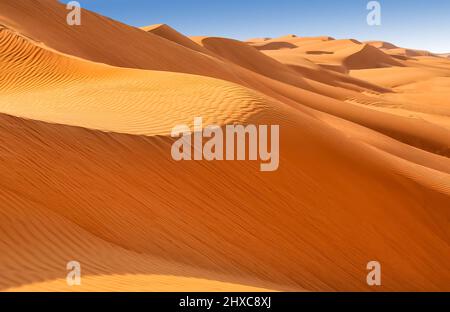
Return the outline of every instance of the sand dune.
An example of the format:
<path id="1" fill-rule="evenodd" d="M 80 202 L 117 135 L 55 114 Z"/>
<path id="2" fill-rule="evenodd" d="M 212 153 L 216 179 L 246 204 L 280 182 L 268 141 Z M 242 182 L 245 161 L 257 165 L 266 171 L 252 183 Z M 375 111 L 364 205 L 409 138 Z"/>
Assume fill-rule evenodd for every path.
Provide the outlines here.
<path id="1" fill-rule="evenodd" d="M 280 50 L 276 50 L 282 52 L 276 56 L 272 53 L 263 53 L 244 43 L 239 41 L 225 38 L 209 37 L 193 37 L 192 39 L 200 44 L 219 57 L 233 64 L 249 70 L 254 74 L 256 73 L 280 82 L 329 97 L 340 99 L 354 95 L 350 90 L 359 92 L 364 91 L 369 91 L 380 92 L 387 91 L 387 89 L 347 76 L 343 76 L 325 69 L 305 58 L 300 57 L 296 53 L 294 64 L 286 62 L 282 55 L 287 55 L 290 51 Z M 247 81 L 253 88 L 254 80 L 259 78 L 254 76 Z M 268 93 L 256 88 L 270 96 L 274 93 Z M 340 89 L 330 88 L 332 87 L 340 87 Z M 297 75 L 300 70 L 301 75 Z M 279 92 L 283 94 L 286 92 Z"/>
<path id="2" fill-rule="evenodd" d="M 450 60 L 432 55 L 398 58 L 387 52 L 398 48 L 383 42 L 366 43 L 323 37 L 306 38 L 290 35 L 273 39 L 254 39 L 246 42 L 216 37 L 187 37 L 164 24 L 137 29 L 86 11 L 81 28 L 65 26 L 65 7 L 51 0 L 27 1 L 5 0 L 0 3 L 0 150 L 0 251 L 0 291 L 338 291 L 351 290 L 450 291 L 450 226 L 450 109 L 446 100 L 450 94 Z M 191 126 L 196 116 L 202 116 L 205 125 L 250 124 L 280 125 L 280 167 L 276 172 L 260 173 L 258 161 L 174 161 L 171 157 L 171 129 L 179 123 Z M 374 290 L 366 284 L 366 264 L 374 259 L 383 263 L 383 286 Z M 67 287 L 65 264 L 74 259 L 82 264 L 82 287 Z"/>
<path id="3" fill-rule="evenodd" d="M 84 15 L 85 23 L 79 28 L 70 27 L 65 22 L 66 11 L 63 5 L 59 5 L 51 0 L 41 0 L 30 4 L 24 0 L 17 1 L 5 1 L 0 4 L 2 12 L 0 23 L 7 24 L 9 28 L 18 32 L 57 51 L 86 59 L 115 66 L 195 74 L 222 79 L 241 84 L 264 93 L 270 96 L 284 97 L 284 93 L 275 95 L 271 81 L 268 87 L 264 77 L 257 77 L 258 73 L 250 71 L 225 61 L 194 50 L 185 46 L 191 40 L 165 28 L 161 31 L 154 34 L 113 21 L 89 12 Z M 343 89 L 338 92 L 317 85 L 315 81 L 305 82 L 297 75 L 290 75 L 291 68 L 283 68 L 289 73 L 279 73 L 285 76 L 291 76 L 287 80 L 328 96 L 341 98 L 346 96 L 347 90 Z M 59 18 L 47 18 L 48 15 L 61 17 Z M 269 57 L 264 60 L 274 63 Z M 185 45 L 179 43 L 184 41 Z M 21 22 L 26 19 L 26 23 Z"/>
<path id="4" fill-rule="evenodd" d="M 22 117 L 107 131 L 148 135 L 169 134 L 174 124 L 192 124 L 194 116 L 203 116 L 205 123 L 222 125 L 234 122 L 245 122 L 245 116 L 256 114 L 265 107 L 261 96 L 252 91 L 224 81 L 205 77 L 166 72 L 146 71 L 118 68 L 76 59 L 50 51 L 35 45 L 27 39 L 19 36 L 6 28 L 0 30 L 0 42 L 3 48 L 0 55 L 2 63 L 2 82 L 0 86 L 4 92 L 1 96 L 0 110 L 4 113 Z M 220 98 L 231 98 L 227 103 L 220 103 Z M 110 97 L 113 91 L 118 89 L 116 97 Z M 21 51 L 19 60 L 14 51 Z M 70 101 L 76 97 L 76 102 Z M 199 102 L 199 98 L 206 99 Z"/>
<path id="5" fill-rule="evenodd" d="M 376 108 L 400 115 L 406 115 L 411 118 L 422 119 L 440 126 L 449 129 L 449 114 L 447 100 L 449 94 L 450 65 L 447 60 L 436 57 L 417 57 L 410 60 L 406 63 L 408 67 L 395 67 L 379 69 L 368 69 L 351 71 L 352 76 L 380 85 L 391 88 L 395 92 L 384 93 L 380 97 L 383 101 L 379 102 Z"/>
<path id="6" fill-rule="evenodd" d="M 268 37 L 266 40 L 256 39 L 252 39 L 245 41 L 259 50 L 274 50 L 287 48 L 289 49 L 294 48 L 306 43 L 329 41 L 334 40 L 334 38 L 328 36 L 312 37 L 299 37 L 295 35 L 288 35 L 273 39 Z"/>
<path id="7" fill-rule="evenodd" d="M 410 126 L 392 130 L 392 123 L 386 125 L 384 119 L 378 112 L 374 115 L 370 112 L 365 112 L 363 117 L 353 105 L 345 105 L 336 112 L 335 106 L 339 103 L 332 99 L 342 100 L 358 97 L 358 93 L 351 89 L 361 90 L 360 86 L 350 86 L 346 88 L 331 86 L 315 80 L 301 77 L 286 65 L 282 71 L 279 64 L 276 76 L 265 76 L 223 59 L 214 58 L 197 52 L 144 31 L 121 24 L 90 13 L 85 16 L 86 25 L 83 31 L 68 26 L 60 19 L 51 19 L 51 23 L 47 26 L 45 16 L 49 14 L 65 17 L 66 9 L 52 1 L 45 1 L 40 5 L 26 4 L 26 9 L 21 8 L 20 1 L 6 1 L 1 4 L 4 10 L 3 20 L 13 20 L 12 25 L 18 24 L 24 17 L 24 12 L 33 11 L 32 18 L 26 19 L 27 30 L 21 30 L 33 38 L 61 51 L 110 64 L 128 67 L 192 73 L 197 74 L 202 73 L 206 76 L 228 80 L 256 90 L 266 95 L 294 106 L 300 103 L 327 113 L 337 113 L 339 117 L 365 125 L 420 148 L 441 152 L 442 148 L 434 143 L 430 146 L 422 131 L 417 134 Z M 270 67 L 273 62 L 270 58 L 265 58 L 265 63 L 258 66 L 267 73 L 272 74 Z M 335 46 L 345 46 L 349 43 L 354 44 L 354 40 L 342 40 L 334 43 Z M 226 48 L 235 53 L 242 53 L 242 45 L 237 52 L 235 44 L 230 48 L 227 44 Z M 384 90 L 381 88 L 368 85 L 368 92 Z M 113 36 L 106 36 L 102 33 L 110 32 L 112 27 L 116 31 Z M 248 61 L 257 51 L 244 58 Z M 52 27 L 50 31 L 45 32 L 45 27 Z M 26 28 L 17 25 L 17 30 Z M 317 95 L 325 96 L 330 99 L 325 99 Z M 281 76 L 283 80 L 277 80 Z"/>
<path id="8" fill-rule="evenodd" d="M 143 30 L 157 35 L 161 37 L 165 38 L 170 41 L 177 43 L 185 47 L 202 53 L 209 54 L 209 51 L 196 43 L 187 37 L 183 35 L 169 26 L 165 24 L 158 24 L 156 25 L 152 25 L 140 28 Z"/>
<path id="9" fill-rule="evenodd" d="M 235 79 L 233 74 L 226 68 L 205 55 L 197 53 L 180 45 L 143 30 L 128 26 L 88 11 L 84 11 L 83 17 L 84 23 L 78 27 L 70 27 L 66 22 L 67 11 L 64 5 L 60 4 L 53 0 L 40 0 L 34 1 L 22 0 L 12 1 L 8 0 L 0 2 L 0 23 L 32 39 L 60 52 L 92 61 L 120 67 L 157 70 L 186 73 L 218 77 L 229 80 Z"/>
<path id="10" fill-rule="evenodd" d="M 351 39 L 352 40 L 343 40 L 313 41 L 311 42 L 307 41 L 303 44 L 299 46 L 297 51 L 302 53 L 308 56 L 308 58 L 316 63 L 325 65 L 334 68 L 343 68 L 347 70 L 396 66 L 403 66 L 400 62 L 376 48 L 370 45 Z"/>
<path id="11" fill-rule="evenodd" d="M 367 41 L 365 43 L 380 49 L 396 49 L 399 48 L 395 45 L 391 43 L 382 41 Z"/>
<path id="12" fill-rule="evenodd" d="M 335 70 L 342 71 L 354 69 L 373 68 L 395 66 L 401 66 L 403 64 L 379 50 L 387 47 L 392 48 L 396 47 L 383 42 L 374 42 L 362 43 L 353 39 L 336 40 L 333 38 L 325 36 L 321 37 L 298 37 L 294 35 L 287 36 L 262 42 L 249 42 L 249 44 L 261 50 L 280 50 L 289 45 L 290 53 L 293 54 L 302 55 L 315 63 L 323 65 Z"/>
<path id="13" fill-rule="evenodd" d="M 305 89 L 308 88 L 308 84 L 295 72 L 290 68 L 267 56 L 250 46 L 242 42 L 235 40 L 224 38 L 204 37 L 191 38 L 215 54 L 229 61 L 242 67 L 270 78 Z"/>
<path id="14" fill-rule="evenodd" d="M 428 51 L 412 49 L 407 49 L 398 47 L 392 44 L 387 42 L 377 41 L 370 41 L 366 43 L 377 48 L 381 49 L 386 53 L 395 56 L 411 57 L 422 56 L 436 56 L 436 55 Z"/>
<path id="15" fill-rule="evenodd" d="M 353 78 L 356 78 L 334 70 L 330 70 L 307 59 L 308 56 L 304 55 L 293 49 L 288 50 L 278 49 L 279 50 L 264 51 L 264 54 L 292 68 L 304 77 L 333 86 L 339 87 L 360 92 L 369 90 L 375 92 L 387 92 L 389 89 L 376 84 L 369 83 L 368 81 L 356 79 Z"/>
<path id="16" fill-rule="evenodd" d="M 345 140 L 316 121 L 298 116 L 308 131 L 302 131 L 299 142 L 298 126 L 283 125 L 285 130 L 286 158 L 280 171 L 273 175 L 259 176 L 252 163 L 204 164 L 200 163 L 180 164 L 167 159 L 170 143 L 160 138 L 148 139 L 125 135 L 96 133 L 80 129 L 3 117 L 2 147 L 13 152 L 2 165 L 4 187 L 20 197 L 2 196 L 6 207 L 17 207 L 22 199 L 25 212 L 38 229 L 44 227 L 59 232 L 52 224 L 62 217 L 103 240 L 130 251 L 180 263 L 180 274 L 156 266 L 157 274 L 203 277 L 183 266 L 223 273 L 232 282 L 235 275 L 245 279 L 241 284 L 279 290 L 287 289 L 312 290 L 365 289 L 364 282 L 359 277 L 363 270 L 354 265 L 375 254 L 386 265 L 385 280 L 394 289 L 446 289 L 445 260 L 447 229 L 441 217 L 447 196 L 388 172 L 397 165 L 375 160 L 373 151 Z M 39 244 L 15 248 L 3 257 L 10 259 L 2 274 L 16 276 L 5 280 L 8 287 L 28 282 L 30 273 L 17 259 L 34 259 L 52 263 L 53 270 L 45 266 L 31 275 L 35 281 L 54 279 L 59 262 L 43 255 Z M 38 241 L 52 245 L 59 258 L 75 258 L 84 263 L 91 275 L 117 274 L 118 269 L 103 258 L 86 261 L 90 254 L 74 247 L 81 242 L 65 230 L 73 239 L 73 243 L 51 232 L 42 237 L 33 235 Z M 31 235 L 16 224 L 9 208 L 1 211 L 10 218 L 2 218 L 2 230 L 9 234 L 1 240 L 10 247 L 19 237 Z M 155 264 L 147 260 L 137 267 L 138 257 L 124 273 L 154 273 Z M 37 218 L 29 210 L 35 201 L 40 202 L 42 192 L 48 194 L 43 215 Z M 422 207 L 417 198 L 423 189 L 433 213 Z M 349 180 L 369 188 L 363 194 L 343 181 Z M 100 269 L 90 263 L 94 260 L 107 263 Z M 23 164 L 20 171 L 9 162 L 18 160 Z M 293 139 L 305 149 L 289 148 Z M 429 267 L 430 256 L 436 260 L 426 273 L 420 268 Z M 232 186 L 237 183 L 246 186 L 239 193 Z M 198 180 L 196 185 L 186 183 L 194 174 Z M 98 253 L 98 248 L 88 244 L 85 249 Z M 224 173 L 229 177 L 225 180 L 213 178 Z M 254 280 L 270 281 L 272 288 L 263 282 L 255 284 Z M 281 189 L 270 190 L 274 180 Z M 66 252 L 55 239 L 64 240 Z M 409 266 L 403 257 L 415 259 Z M 296 161 L 301 161 L 305 168 L 297 168 Z M 327 195 L 323 203 L 319 198 L 325 191 Z M 345 257 L 354 249 L 355 258 Z M 137 284 L 130 278 L 130 290 Z M 199 204 L 207 198 L 208 205 Z M 396 218 L 402 219 L 404 223 L 398 224 Z M 321 230 L 317 233 L 317 224 L 321 224 Z M 38 142 L 48 142 L 44 147 Z M 386 198 L 396 199 L 389 203 Z M 366 221 L 356 226 L 361 219 Z M 145 290 L 153 289 L 151 284 Z M 105 252 L 105 257 L 113 253 Z"/>

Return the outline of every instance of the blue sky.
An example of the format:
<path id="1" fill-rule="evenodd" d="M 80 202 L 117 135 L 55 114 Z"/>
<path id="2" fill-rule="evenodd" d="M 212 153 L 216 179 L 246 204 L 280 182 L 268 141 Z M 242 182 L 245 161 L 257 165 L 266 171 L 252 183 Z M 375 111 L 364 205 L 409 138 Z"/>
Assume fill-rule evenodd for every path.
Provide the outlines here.
<path id="1" fill-rule="evenodd" d="M 382 26 L 369 26 L 366 21 L 368 0 L 189 0 L 78 0 L 82 7 L 131 25 L 136 26 L 165 23 L 187 35 L 202 35 L 227 37 L 241 40 L 256 37 L 276 37 L 288 34 L 303 36 L 329 35 L 338 38 L 354 38 L 360 40 L 385 40 L 404 47 L 429 50 L 433 52 L 450 52 L 450 0 L 381 0 Z"/>

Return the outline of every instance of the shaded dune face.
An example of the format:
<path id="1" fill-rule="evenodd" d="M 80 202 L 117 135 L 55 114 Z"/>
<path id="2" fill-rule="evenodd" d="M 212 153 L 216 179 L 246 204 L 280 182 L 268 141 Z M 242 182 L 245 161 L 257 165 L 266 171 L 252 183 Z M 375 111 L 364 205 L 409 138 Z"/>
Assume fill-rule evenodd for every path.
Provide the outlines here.
<path id="1" fill-rule="evenodd" d="M 338 291 L 351 290 L 450 291 L 450 226 L 449 106 L 441 102 L 449 93 L 450 61 L 438 56 L 406 56 L 401 62 L 383 51 L 396 48 L 385 43 L 361 43 L 354 40 L 335 40 L 329 37 L 305 38 L 293 36 L 244 42 L 222 38 L 188 38 L 164 24 L 138 30 L 86 11 L 82 28 L 65 27 L 65 7 L 53 1 L 6 1 L 0 3 L 0 112 L 0 290 L 77 291 Z M 223 126 L 230 124 L 280 125 L 280 169 L 262 174 L 257 161 L 177 162 L 171 158 L 171 128 L 182 123 L 192 127 L 193 117 L 202 116 L 205 125 Z M 381 262 L 383 287 L 374 289 L 366 284 L 366 263 L 375 260 Z M 82 264 L 82 288 L 67 287 L 65 263 L 74 260 Z M 36 18 L 38 12 L 59 18 Z"/>

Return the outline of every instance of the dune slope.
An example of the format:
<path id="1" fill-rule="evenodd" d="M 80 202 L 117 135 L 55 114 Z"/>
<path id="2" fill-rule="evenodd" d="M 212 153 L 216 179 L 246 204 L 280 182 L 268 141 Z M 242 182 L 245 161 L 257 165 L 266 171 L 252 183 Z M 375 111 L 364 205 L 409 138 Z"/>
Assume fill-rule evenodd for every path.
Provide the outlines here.
<path id="1" fill-rule="evenodd" d="M 37 13 L 63 15 L 63 9 L 53 1 L 8 1 L 1 1 L 0 56 L 0 265 L 0 290 L 5 291 L 297 291 L 393 290 L 402 291 L 450 291 L 450 268 L 447 260 L 450 253 L 450 171 L 447 106 L 422 108 L 423 119 L 409 117 L 418 101 L 402 101 L 413 92 L 430 90 L 439 100 L 448 89 L 446 59 L 433 57 L 400 63 L 373 46 L 323 37 L 309 44 L 292 36 L 276 39 L 297 45 L 288 52 L 301 52 L 303 43 L 339 55 L 337 65 L 356 69 L 350 73 L 359 79 L 324 70 L 321 63 L 307 53 L 300 65 L 312 68 L 319 77 L 307 77 L 293 67 L 242 42 L 225 39 L 202 38 L 200 49 L 169 28 L 135 29 L 86 11 L 87 27 L 69 31 L 58 18 L 48 22 L 36 17 L 21 21 L 18 16 Z M 194 117 L 203 117 L 204 125 L 251 124 L 280 126 L 280 166 L 275 172 L 260 172 L 260 161 L 173 161 L 171 130 L 176 124 L 192 125 Z M 370 71 L 401 71 L 426 67 L 428 79 L 400 84 L 389 83 L 375 91 Z M 82 286 L 69 288 L 65 283 L 66 263 L 75 260 L 82 264 Z M 366 284 L 366 264 L 371 261 L 381 262 L 383 286 L 374 290 Z M 136 41 L 127 47 L 122 40 Z M 441 118 L 427 120 L 432 113 Z M 81 39 L 83 50 L 74 43 Z M 44 29 L 34 29 L 38 22 Z M 400 101 L 405 107 L 394 106 Z"/>
<path id="2" fill-rule="evenodd" d="M 53 49 L 91 60 L 117 66 L 145 69 L 151 69 L 198 74 L 230 81 L 251 88 L 277 100 L 287 103 L 292 106 L 305 106 L 328 114 L 332 114 L 388 135 L 400 141 L 431 152 L 446 155 L 448 151 L 446 132 L 435 125 L 430 125 L 419 120 L 405 120 L 387 112 L 374 111 L 365 109 L 363 113 L 355 104 L 341 100 L 361 98 L 361 93 L 354 91 L 362 86 L 353 86 L 353 81 L 348 88 L 342 85 L 337 87 L 323 82 L 326 77 L 326 73 L 319 73 L 320 79 L 315 80 L 299 76 L 290 67 L 279 65 L 275 77 L 262 75 L 260 70 L 271 75 L 270 66 L 275 62 L 259 54 L 259 59 L 265 62 L 259 66 L 258 73 L 248 69 L 249 63 L 245 68 L 237 64 L 203 54 L 142 30 L 127 26 L 87 11 L 83 14 L 84 22 L 80 28 L 68 26 L 65 22 L 66 11 L 63 5 L 51 0 L 40 0 L 35 2 L 6 0 L 1 3 L 2 15 L 0 22 L 5 21 L 9 27 Z M 360 49 L 363 45 L 353 40 L 334 40 L 322 37 L 319 41 L 332 52 L 350 46 Z M 223 46 L 233 54 L 244 52 L 241 45 L 236 46 L 227 44 Z M 382 91 L 382 87 L 375 87 L 369 84 L 367 92 Z M 377 102 L 380 100 L 364 98 L 358 102 Z M 243 54 L 242 58 L 251 60 L 251 55 Z M 298 39 L 289 35 L 288 39 Z"/>

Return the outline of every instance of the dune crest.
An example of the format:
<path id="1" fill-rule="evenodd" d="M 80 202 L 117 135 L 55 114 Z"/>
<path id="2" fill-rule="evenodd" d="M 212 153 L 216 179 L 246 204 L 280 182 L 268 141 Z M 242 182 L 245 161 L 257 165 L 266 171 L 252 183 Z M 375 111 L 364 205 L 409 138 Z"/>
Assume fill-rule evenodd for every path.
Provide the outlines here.
<path id="1" fill-rule="evenodd" d="M 199 45 L 190 39 L 169 26 L 165 24 L 158 24 L 142 27 L 141 27 L 144 31 L 155 34 L 168 40 L 179 44 L 185 47 L 202 53 L 209 54 L 207 49 L 204 49 Z"/>

